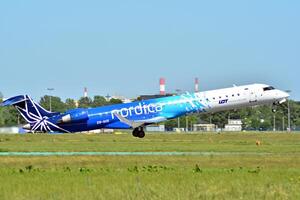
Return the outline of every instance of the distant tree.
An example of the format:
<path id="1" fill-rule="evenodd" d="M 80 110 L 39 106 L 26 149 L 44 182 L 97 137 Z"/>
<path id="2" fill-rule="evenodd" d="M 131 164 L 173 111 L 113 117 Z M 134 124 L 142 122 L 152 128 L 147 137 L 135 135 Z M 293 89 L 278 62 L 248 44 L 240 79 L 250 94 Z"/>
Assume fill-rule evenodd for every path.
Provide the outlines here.
<path id="1" fill-rule="evenodd" d="M 225 112 L 219 112 L 211 114 L 209 115 L 211 115 L 211 119 L 212 123 L 217 125 L 217 126 L 221 128 L 225 126 L 226 123 L 227 125 L 228 119 L 228 115 L 229 117 L 228 111 L 223 111 Z"/>
<path id="2" fill-rule="evenodd" d="M 187 117 L 188 119 L 188 124 L 190 128 L 193 124 L 196 124 L 199 120 L 199 114 L 193 114 L 195 115 L 191 115 Z"/>
<path id="3" fill-rule="evenodd" d="M 199 117 L 199 115 L 197 114 L 192 114 L 194 115 L 183 116 L 179 118 L 180 124 L 180 128 L 186 128 L 186 125 L 188 125 L 188 129 L 190 129 L 192 125 L 198 123 Z M 166 130 L 173 130 L 173 128 L 177 128 L 178 126 L 178 118 L 175 118 L 175 119 L 164 121 L 163 123 L 165 126 Z M 188 124 L 185 123 L 188 122 Z"/>
<path id="4" fill-rule="evenodd" d="M 20 123 L 24 123 L 24 120 L 21 119 L 17 111 L 14 107 L 10 106 L 11 107 L 0 107 L 0 126 L 2 127 L 6 126 L 4 127 L 14 126 L 18 124 L 18 120 L 20 120 Z"/>
<path id="5" fill-rule="evenodd" d="M 20 115 L 16 109 L 12 106 L 8 106 L 10 107 L 0 107 L 0 127 L 4 127 L 14 126 L 18 125 L 18 121 L 20 124 L 24 124 L 25 122 L 25 121 Z M 1 92 L 0 93 L 0 104 L 3 100 L 3 96 Z"/>
<path id="6" fill-rule="evenodd" d="M 119 104 L 123 103 L 122 100 L 113 98 L 111 98 L 109 102 L 109 104 Z"/>
<path id="7" fill-rule="evenodd" d="M 92 107 L 92 102 L 91 98 L 87 97 L 81 97 L 78 102 L 80 108 L 87 108 Z"/>
<path id="8" fill-rule="evenodd" d="M 291 121 L 291 125 L 292 127 L 297 126 L 299 127 L 300 125 L 300 103 L 298 102 L 297 102 L 290 100 L 290 107 Z"/>
<path id="9" fill-rule="evenodd" d="M 67 98 L 65 102 L 65 106 L 66 110 L 75 109 L 76 108 L 76 104 L 74 99 L 68 98 Z"/>
<path id="10" fill-rule="evenodd" d="M 171 119 L 173 120 L 168 120 L 164 122 L 164 123 L 166 130 L 171 131 L 173 130 L 173 128 L 177 127 L 177 119 Z"/>
<path id="11" fill-rule="evenodd" d="M 108 103 L 104 97 L 102 96 L 94 96 L 94 99 L 92 103 L 92 107 L 98 107 L 103 106 L 108 104 Z"/>
<path id="12" fill-rule="evenodd" d="M 51 103 L 52 111 L 55 112 L 65 112 L 66 110 L 66 106 L 64 102 L 62 102 L 62 101 L 59 97 L 51 96 Z M 40 101 L 40 105 L 45 108 L 45 109 L 50 110 L 50 96 L 46 95 L 42 97 Z"/>

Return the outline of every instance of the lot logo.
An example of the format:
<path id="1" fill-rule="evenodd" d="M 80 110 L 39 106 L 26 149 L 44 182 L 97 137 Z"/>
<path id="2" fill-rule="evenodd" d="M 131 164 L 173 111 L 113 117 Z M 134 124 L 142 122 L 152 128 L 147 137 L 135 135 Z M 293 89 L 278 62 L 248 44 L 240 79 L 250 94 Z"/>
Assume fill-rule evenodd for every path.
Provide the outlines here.
<path id="1" fill-rule="evenodd" d="M 228 103 L 228 99 L 223 99 L 225 100 L 221 100 L 220 99 L 219 104 L 224 104 Z"/>
<path id="2" fill-rule="evenodd" d="M 141 115 L 146 114 L 157 113 L 162 111 L 162 106 L 159 102 L 159 104 L 155 104 L 149 103 L 151 104 L 145 104 L 139 103 L 138 105 L 134 107 L 132 106 L 128 108 L 116 109 L 111 111 L 111 116 L 113 120 L 115 117 L 115 115 L 113 114 L 117 113 L 121 115 L 121 116 L 126 118 L 126 117 L 134 115 Z"/>

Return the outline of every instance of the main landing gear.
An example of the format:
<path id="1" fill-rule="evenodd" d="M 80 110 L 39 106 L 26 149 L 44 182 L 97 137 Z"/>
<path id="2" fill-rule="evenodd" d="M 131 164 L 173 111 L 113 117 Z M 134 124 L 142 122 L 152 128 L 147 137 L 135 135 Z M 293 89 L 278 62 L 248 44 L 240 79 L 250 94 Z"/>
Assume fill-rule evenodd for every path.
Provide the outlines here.
<path id="1" fill-rule="evenodd" d="M 145 135 L 145 131 L 144 133 L 143 127 L 138 127 L 134 129 L 132 133 L 133 136 L 136 137 L 143 138 Z"/>

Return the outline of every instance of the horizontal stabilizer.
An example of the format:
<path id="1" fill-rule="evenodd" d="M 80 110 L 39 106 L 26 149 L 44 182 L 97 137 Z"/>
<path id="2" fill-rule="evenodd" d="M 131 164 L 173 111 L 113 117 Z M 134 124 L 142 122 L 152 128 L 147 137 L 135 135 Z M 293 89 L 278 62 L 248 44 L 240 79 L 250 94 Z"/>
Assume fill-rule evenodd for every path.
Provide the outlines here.
<path id="1" fill-rule="evenodd" d="M 18 104 L 27 100 L 28 100 L 26 96 L 24 95 L 20 95 L 18 96 L 12 97 L 8 99 L 7 99 L 3 102 L 0 104 L 0 106 L 9 106 Z"/>

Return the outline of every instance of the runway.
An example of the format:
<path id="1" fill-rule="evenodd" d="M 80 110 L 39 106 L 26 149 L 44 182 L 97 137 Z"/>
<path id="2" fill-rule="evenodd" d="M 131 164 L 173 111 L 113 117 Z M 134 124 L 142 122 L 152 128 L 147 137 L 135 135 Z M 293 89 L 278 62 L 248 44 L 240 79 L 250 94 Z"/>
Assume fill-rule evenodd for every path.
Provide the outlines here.
<path id="1" fill-rule="evenodd" d="M 245 155 L 261 155 L 259 156 L 272 155 L 276 153 L 258 152 L 0 152 L 0 156 L 218 156 L 231 155 L 236 156 Z"/>

